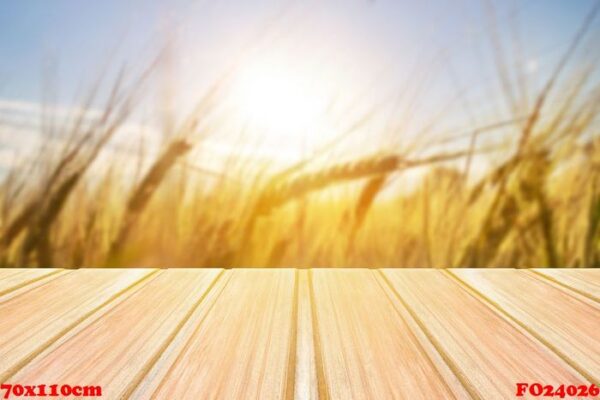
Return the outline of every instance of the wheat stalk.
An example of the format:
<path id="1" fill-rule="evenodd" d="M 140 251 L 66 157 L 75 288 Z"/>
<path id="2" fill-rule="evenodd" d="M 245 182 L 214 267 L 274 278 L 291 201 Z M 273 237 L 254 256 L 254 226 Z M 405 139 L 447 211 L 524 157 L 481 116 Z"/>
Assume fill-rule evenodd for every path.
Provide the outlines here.
<path id="1" fill-rule="evenodd" d="M 114 259 L 120 252 L 132 228 L 138 220 L 141 214 L 168 173 L 181 157 L 191 150 L 192 146 L 186 141 L 182 139 L 178 139 L 171 142 L 167 148 L 155 162 L 147 173 L 144 178 L 135 189 L 128 202 L 120 229 L 110 248 L 108 260 Z"/>
<path id="2" fill-rule="evenodd" d="M 258 196 L 250 213 L 244 231 L 244 239 L 247 243 L 257 219 L 271 212 L 289 202 L 313 192 L 321 190 L 328 187 L 369 177 L 385 175 L 404 170 L 459 159 L 471 154 L 470 150 L 448 153 L 443 153 L 420 159 L 408 159 L 397 154 L 385 155 L 376 155 L 351 162 L 337 164 L 317 172 L 306 173 L 297 177 L 282 181 L 281 174 L 277 174 L 276 178 L 267 183 Z"/>

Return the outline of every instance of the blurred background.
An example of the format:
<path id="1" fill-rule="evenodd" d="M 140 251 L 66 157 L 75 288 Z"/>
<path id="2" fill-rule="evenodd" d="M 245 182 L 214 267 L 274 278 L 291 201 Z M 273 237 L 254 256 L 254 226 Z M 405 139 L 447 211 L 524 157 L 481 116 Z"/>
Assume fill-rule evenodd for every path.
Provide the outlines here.
<path id="1" fill-rule="evenodd" d="M 77 267 L 153 266 L 158 267 L 600 267 L 600 86 L 600 3 L 594 0 L 560 1 L 429 0 L 417 3 L 397 0 L 327 1 L 187 1 L 111 0 L 96 4 L 62 0 L 0 3 L 0 266 Z"/>

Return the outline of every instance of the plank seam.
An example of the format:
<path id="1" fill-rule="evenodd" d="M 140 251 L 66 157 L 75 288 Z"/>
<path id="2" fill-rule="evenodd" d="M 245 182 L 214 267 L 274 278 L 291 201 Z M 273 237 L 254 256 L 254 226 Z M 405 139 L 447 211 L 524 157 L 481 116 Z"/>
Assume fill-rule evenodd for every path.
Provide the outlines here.
<path id="1" fill-rule="evenodd" d="M 28 280 L 4 290 L 5 291 L 0 291 L 0 296 L 2 296 L 16 290 L 43 279 L 48 278 L 59 273 L 63 271 L 62 269 L 58 269 L 58 270 L 50 272 L 50 273 Z"/>
<path id="2" fill-rule="evenodd" d="M 286 381 L 285 398 L 290 400 L 294 398 L 296 379 L 296 362 L 297 340 L 298 318 L 299 296 L 299 271 L 294 268 L 294 292 L 293 299 L 294 299 L 292 311 L 292 318 L 290 330 L 290 339 L 288 361 L 287 379 Z"/>
<path id="3" fill-rule="evenodd" d="M 197 309 L 202 303 L 209 293 L 224 274 L 225 269 L 221 269 L 216 277 L 212 281 L 190 310 L 185 316 L 177 325 L 171 334 L 166 339 L 163 345 L 159 347 L 155 354 L 140 370 L 137 375 L 128 386 L 123 396 L 128 399 L 131 395 L 151 370 L 164 352 L 170 345 Z"/>
<path id="4" fill-rule="evenodd" d="M 196 334 L 202 325 L 202 324 L 214 306 L 217 302 L 218 298 L 225 289 L 232 278 L 231 268 L 224 268 L 219 276 L 206 291 L 204 298 L 210 293 L 219 280 L 221 280 L 221 276 L 225 276 L 225 271 L 230 271 L 226 280 L 220 289 L 215 298 L 205 312 L 201 319 L 197 321 L 196 325 L 180 348 L 176 356 L 167 370 L 163 375 L 158 384 L 156 384 L 151 396 L 154 397 L 155 393 L 160 389 L 163 383 L 171 373 L 173 367 L 177 364 L 187 348 L 191 340 Z M 150 372 L 162 354 L 161 352 L 153 362 L 151 367 L 147 369 L 144 376 Z M 135 386 L 129 394 L 130 396 L 134 391 L 142 383 L 143 379 L 141 379 Z M 179 332 L 184 326 L 186 325 L 181 325 Z M 176 334 L 172 339 L 171 342 L 176 338 Z M 168 347 L 165 347 L 162 352 L 164 352 Z"/>
<path id="5" fill-rule="evenodd" d="M 83 315 L 67 326 L 55 335 L 47 340 L 38 350 L 24 358 L 24 359 L 4 374 L 0 375 L 0 381 L 7 381 L 23 368 L 36 357 L 45 351 L 51 346 L 83 322 L 94 315 L 95 313 L 104 308 L 128 291 L 144 283 L 157 274 L 160 270 L 155 270 L 122 289 L 111 296 L 107 300 Z"/>
<path id="6" fill-rule="evenodd" d="M 600 299 L 590 293 L 581 290 L 562 282 L 554 277 L 550 276 L 538 271 L 532 269 L 526 271 L 535 275 L 555 287 L 557 287 L 569 294 L 573 292 L 585 297 L 595 302 L 600 303 Z"/>
<path id="7" fill-rule="evenodd" d="M 590 302 L 591 299 L 567 288 L 556 283 L 550 280 L 544 279 L 544 276 L 532 273 L 530 270 L 521 270 L 523 274 L 528 275 L 537 282 L 539 282 L 544 286 L 549 286 L 568 296 L 568 297 L 593 308 L 599 308 L 595 301 Z"/>
<path id="8" fill-rule="evenodd" d="M 17 274 L 22 270 L 25 269 L 25 270 L 29 268 L 18 268 L 6 267 L 2 267 L 1 269 L 3 274 L 5 274 L 2 278 L 6 279 Z"/>
<path id="9" fill-rule="evenodd" d="M 469 395 L 474 399 L 482 400 L 475 387 L 471 383 L 466 375 L 462 373 L 458 367 L 446 352 L 445 352 L 440 344 L 433 336 L 422 321 L 418 317 L 416 313 L 404 300 L 383 271 L 378 269 L 379 274 L 392 292 L 407 311 L 412 318 L 449 368 L 452 371 Z M 393 307 L 400 316 L 402 316 L 393 304 L 392 302 Z M 429 355 L 424 352 L 426 357 L 429 359 Z M 437 372 L 437 369 L 433 363 L 433 365 Z"/>
<path id="10" fill-rule="evenodd" d="M 40 285 L 35 287 L 37 288 L 71 272 L 63 269 L 58 269 L 46 275 L 41 276 L 28 281 L 0 292 L 0 297 L 5 297 L 6 295 L 10 295 L 10 297 L 4 298 L 0 298 L 0 303 L 7 301 L 16 297 L 14 292 L 24 288 L 27 286 L 32 285 L 37 283 Z M 39 282 L 43 280 L 45 282 Z M 26 291 L 22 293 L 27 293 Z"/>
<path id="11" fill-rule="evenodd" d="M 505 310 L 496 302 L 489 298 L 455 274 L 450 271 L 446 270 L 443 271 L 456 281 L 466 290 L 485 304 L 492 310 L 508 319 L 508 322 L 518 326 L 539 342 L 578 373 L 589 382 L 599 386 L 600 382 L 590 375 L 568 356 L 554 346 L 532 329 Z"/>
<path id="12" fill-rule="evenodd" d="M 311 268 L 308 272 L 309 295 L 313 334 L 313 341 L 315 357 L 315 366 L 317 374 L 317 380 L 318 396 L 320 400 L 326 400 L 330 399 L 329 390 L 325 378 L 325 373 L 321 341 L 316 306 L 313 278 L 313 272 Z"/>

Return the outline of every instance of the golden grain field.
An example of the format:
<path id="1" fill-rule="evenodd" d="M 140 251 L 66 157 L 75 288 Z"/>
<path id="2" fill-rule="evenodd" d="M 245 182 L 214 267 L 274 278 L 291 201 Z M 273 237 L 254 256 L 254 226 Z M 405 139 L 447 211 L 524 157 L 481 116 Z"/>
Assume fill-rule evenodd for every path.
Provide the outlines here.
<path id="1" fill-rule="evenodd" d="M 92 85 L 81 101 L 84 106 L 101 96 L 104 105 L 100 114 L 91 120 L 75 110 L 56 123 L 61 141 L 51 140 L 30 152 L 24 162 L 17 163 L 5 174 L 0 187 L 0 267 L 236 267 L 600 267 L 600 136 L 597 122 L 600 110 L 599 64 L 572 65 L 575 54 L 590 37 L 590 25 L 599 7 L 595 7 L 536 91 L 525 96 L 519 88 L 507 83 L 505 100 L 514 106 L 511 118 L 476 124 L 444 136 L 425 136 L 421 144 L 412 137 L 400 146 L 382 146 L 365 154 L 335 152 L 338 137 L 302 159 L 283 164 L 259 163 L 233 148 L 225 162 L 208 174 L 196 169 L 193 154 L 220 120 L 210 120 L 227 84 L 228 74 L 197 98 L 196 105 L 165 132 L 157 153 L 140 151 L 129 157 L 137 167 L 132 174 L 124 174 L 119 156 L 106 151 L 118 131 L 135 113 L 150 84 L 165 72 L 159 66 L 166 56 L 159 50 L 155 61 L 138 73 L 124 73 L 110 80 L 111 88 L 103 98 Z M 366 132 L 374 112 L 348 116 L 352 131 Z M 404 177 L 417 170 L 421 175 L 415 184 L 405 185 Z M 502 82 L 507 71 L 499 64 L 496 77 Z M 474 158 L 487 162 L 485 170 L 474 164 Z M 340 129 L 339 140 L 349 133 Z M 487 140 L 492 135 L 501 140 Z"/>

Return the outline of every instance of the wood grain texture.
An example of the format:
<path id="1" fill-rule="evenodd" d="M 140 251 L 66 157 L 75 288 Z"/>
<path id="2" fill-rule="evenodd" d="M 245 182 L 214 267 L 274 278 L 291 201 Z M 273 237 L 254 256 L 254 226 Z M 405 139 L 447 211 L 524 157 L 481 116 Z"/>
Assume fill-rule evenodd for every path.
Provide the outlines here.
<path id="1" fill-rule="evenodd" d="M 600 326 L 600 305 L 590 300 L 549 284 L 542 278 L 523 270 L 507 269 L 455 269 L 453 273 L 516 320 L 529 331 L 558 352 L 562 357 L 566 359 L 594 383 L 600 382 L 600 336 L 596 333 Z"/>
<path id="2" fill-rule="evenodd" d="M 397 294 L 408 307 L 432 340 L 464 382 L 468 383 L 470 392 L 480 398 L 489 399 L 505 399 L 514 397 L 515 383 L 520 382 L 543 382 L 547 384 L 570 384 L 589 383 L 581 375 L 558 356 L 523 329 L 489 307 L 483 301 L 445 273 L 437 270 L 394 270 L 388 269 L 383 272 Z"/>
<path id="3" fill-rule="evenodd" d="M 115 303 L 98 312 L 91 318 L 55 343 L 33 360 L 13 377 L 14 382 L 76 382 L 101 386 L 105 397 L 112 399 L 126 398 L 151 365 L 152 361 L 158 357 L 176 333 L 179 327 L 198 305 L 209 287 L 219 274 L 219 269 L 172 269 L 159 272 L 134 289 L 121 296 Z M 127 321 L 136 321 L 132 325 Z"/>
<path id="4" fill-rule="evenodd" d="M 52 274 L 56 274 L 61 269 L 21 269 L 12 268 L 8 269 L 0 269 L 0 296 L 24 286 Z"/>
<path id="5" fill-rule="evenodd" d="M 323 372 L 328 397 L 334 399 L 373 399 L 396 398 L 425 399 L 450 399 L 463 390 L 454 388 L 445 381 L 406 322 L 402 319 L 383 291 L 375 275 L 377 271 L 365 270 L 323 270 L 312 270 L 312 285 Z"/>
<path id="6" fill-rule="evenodd" d="M 132 400 L 136 399 L 143 400 L 151 398 L 167 375 L 170 368 L 177 359 L 183 348 L 188 342 L 212 308 L 216 300 L 220 295 L 233 274 L 230 270 L 224 270 L 208 291 L 200 303 L 194 310 L 183 326 L 178 330 L 177 334 L 156 360 L 129 397 Z"/>
<path id="7" fill-rule="evenodd" d="M 600 302 L 600 269 L 581 269 L 577 268 L 563 269 L 556 269 L 534 269 L 535 272 L 544 276 L 577 292 L 598 302 Z"/>
<path id="8" fill-rule="evenodd" d="M 102 386 L 105 399 L 291 399 L 513 399 L 516 383 L 573 384 L 596 382 L 599 373 L 600 337 L 600 304 L 593 299 L 598 282 L 597 271 L 579 270 L 518 271 L 514 270 L 398 270 L 333 269 L 299 270 L 286 269 L 182 270 L 103 269 L 68 270 L 0 270 L 0 286 L 9 289 L 0 299 L 0 382 L 89 385 Z"/>
<path id="9" fill-rule="evenodd" d="M 150 273 L 152 271 L 140 269 L 125 270 L 107 269 L 89 269 L 70 272 L 28 291 L 11 296 L 0 304 L 0 382 L 5 382 L 21 364 L 27 361 L 71 329 L 89 315 L 123 291 Z"/>
<path id="10" fill-rule="evenodd" d="M 295 332 L 295 271 L 282 269 L 276 270 L 233 270 L 229 281 L 204 319 L 200 321 L 197 329 L 183 348 L 153 395 L 145 398 L 166 399 L 206 399 L 210 398 L 227 399 L 245 398 L 250 399 L 282 399 L 293 393 L 293 386 L 289 388 L 288 375 L 293 372 L 292 353 L 296 350 L 291 346 Z"/>
<path id="11" fill-rule="evenodd" d="M 309 283 L 309 271 L 303 270 L 298 272 L 298 300 L 297 323 L 296 352 L 295 385 L 294 398 L 298 400 L 314 400 L 319 399 L 319 386 L 317 374 L 317 370 L 315 350 L 312 307 Z"/>

